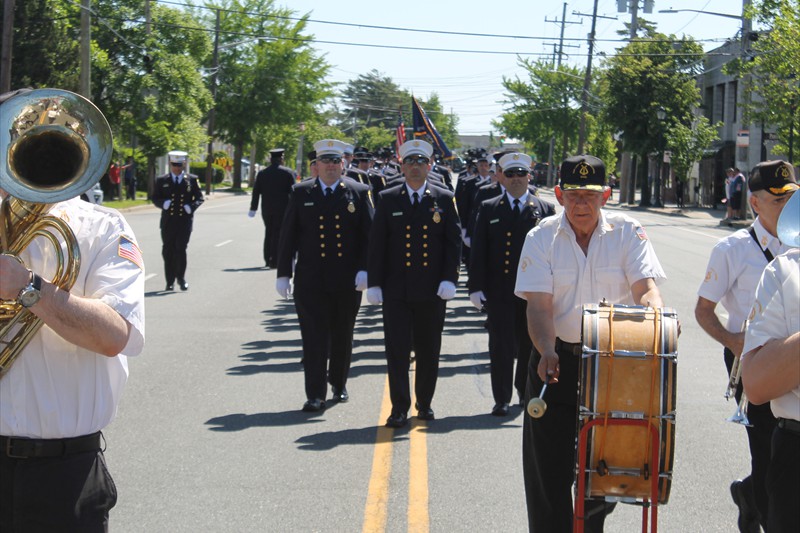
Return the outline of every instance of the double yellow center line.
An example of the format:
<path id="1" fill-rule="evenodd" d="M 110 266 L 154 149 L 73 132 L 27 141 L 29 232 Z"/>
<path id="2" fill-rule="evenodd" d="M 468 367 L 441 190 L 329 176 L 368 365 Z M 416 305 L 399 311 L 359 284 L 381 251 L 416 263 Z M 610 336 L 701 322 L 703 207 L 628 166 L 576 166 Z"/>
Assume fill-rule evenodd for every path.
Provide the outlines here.
<path id="1" fill-rule="evenodd" d="M 392 465 L 394 429 L 383 426 L 391 411 L 391 402 L 387 377 L 385 384 L 368 492 L 364 515 L 363 533 L 384 533 L 386 526 L 388 513 L 389 491 Z M 427 422 L 412 418 L 409 434 L 409 475 L 408 512 L 407 516 L 408 530 L 417 533 L 427 533 L 429 529 L 428 494 L 428 473 L 426 431 Z"/>

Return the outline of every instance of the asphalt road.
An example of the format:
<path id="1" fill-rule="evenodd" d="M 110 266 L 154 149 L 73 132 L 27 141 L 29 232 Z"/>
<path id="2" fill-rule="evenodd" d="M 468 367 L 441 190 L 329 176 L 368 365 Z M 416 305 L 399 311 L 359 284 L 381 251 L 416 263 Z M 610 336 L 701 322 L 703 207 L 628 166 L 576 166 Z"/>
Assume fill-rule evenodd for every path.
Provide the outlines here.
<path id="1" fill-rule="evenodd" d="M 471 307 L 462 282 L 455 300 L 448 305 L 440 377 L 433 406 L 437 418 L 425 426 L 414 422 L 410 428 L 394 431 L 381 427 L 389 411 L 380 310 L 363 302 L 356 329 L 354 359 L 348 387 L 352 400 L 313 416 L 300 411 L 304 399 L 299 331 L 292 302 L 279 300 L 274 290 L 275 272 L 262 269 L 263 226 L 259 217 L 247 219 L 249 197 L 217 193 L 198 210 L 189 249 L 188 292 L 165 293 L 157 210 L 151 206 L 126 212 L 143 250 L 147 269 L 146 346 L 141 356 L 129 360 L 130 377 L 116 420 L 106 429 L 108 463 L 119 490 L 119 501 L 111 516 L 111 529 L 124 532 L 271 532 L 438 531 L 523 532 L 527 527 L 521 468 L 521 410 L 516 407 L 508 418 L 493 418 L 484 317 Z M 723 397 L 726 380 L 721 348 L 702 332 L 693 317 L 696 290 L 703 277 L 710 249 L 718 238 L 731 232 L 708 215 L 676 216 L 657 212 L 633 211 L 644 224 L 669 278 L 661 287 L 667 305 L 676 308 L 681 321 L 675 463 L 670 502 L 658 509 L 661 532 L 736 531 L 736 511 L 727 489 L 732 480 L 747 474 L 749 462 L 744 428 L 724 421 L 735 409 Z M 641 509 L 620 505 L 608 521 L 607 531 L 640 530 Z"/>

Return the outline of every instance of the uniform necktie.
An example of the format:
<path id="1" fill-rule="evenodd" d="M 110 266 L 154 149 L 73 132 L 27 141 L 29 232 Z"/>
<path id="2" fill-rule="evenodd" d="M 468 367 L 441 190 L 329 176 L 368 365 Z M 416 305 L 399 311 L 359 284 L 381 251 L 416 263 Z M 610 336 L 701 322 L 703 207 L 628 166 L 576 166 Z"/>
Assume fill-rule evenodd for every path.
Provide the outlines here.
<path id="1" fill-rule="evenodd" d="M 326 187 L 325 192 L 325 196 L 326 198 L 330 198 L 332 193 L 332 191 L 331 187 Z"/>
<path id="2" fill-rule="evenodd" d="M 412 206 L 415 208 L 417 208 L 419 204 L 419 194 L 416 192 L 414 192 L 412 196 L 413 198 L 412 202 Z"/>
<path id="3" fill-rule="evenodd" d="M 513 214 L 515 219 L 519 217 L 520 211 L 520 203 L 519 199 L 514 199 Z"/>

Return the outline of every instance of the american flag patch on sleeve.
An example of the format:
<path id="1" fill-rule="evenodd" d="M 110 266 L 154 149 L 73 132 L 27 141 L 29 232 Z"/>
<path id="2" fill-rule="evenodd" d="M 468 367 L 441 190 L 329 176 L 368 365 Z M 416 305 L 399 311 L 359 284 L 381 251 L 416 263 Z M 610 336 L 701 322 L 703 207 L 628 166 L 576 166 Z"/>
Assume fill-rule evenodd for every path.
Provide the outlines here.
<path id="1" fill-rule="evenodd" d="M 136 243 L 126 236 L 122 235 L 119 240 L 118 251 L 119 256 L 130 261 L 136 265 L 141 269 L 143 269 L 143 258 L 140 250 Z"/>
<path id="2" fill-rule="evenodd" d="M 636 233 L 640 240 L 648 240 L 647 234 L 646 233 L 643 227 L 640 226 L 636 228 Z"/>

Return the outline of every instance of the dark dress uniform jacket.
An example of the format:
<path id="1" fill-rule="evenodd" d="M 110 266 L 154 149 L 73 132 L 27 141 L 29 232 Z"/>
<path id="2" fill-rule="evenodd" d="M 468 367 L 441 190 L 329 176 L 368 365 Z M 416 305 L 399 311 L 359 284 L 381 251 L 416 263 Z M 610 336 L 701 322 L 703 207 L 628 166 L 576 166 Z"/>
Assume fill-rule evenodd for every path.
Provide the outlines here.
<path id="1" fill-rule="evenodd" d="M 191 223 L 194 213 L 204 201 L 198 182 L 197 176 L 184 173 L 182 180 L 178 185 L 173 182 L 172 175 L 168 174 L 156 178 L 152 201 L 155 205 L 161 209 L 161 228 L 176 222 L 187 226 L 191 229 Z M 166 200 L 172 200 L 168 210 L 164 210 L 163 205 Z M 183 205 L 189 205 L 192 213 L 186 213 Z"/>
<path id="2" fill-rule="evenodd" d="M 282 217 L 287 206 L 292 187 L 296 181 L 296 173 L 287 167 L 275 164 L 271 164 L 257 174 L 252 194 L 250 210 L 256 211 L 260 199 L 262 207 L 262 215 L 277 215 Z"/>
<path id="3" fill-rule="evenodd" d="M 295 269 L 295 291 L 314 290 L 337 290 L 354 287 L 356 272 L 367 270 L 367 244 L 373 209 L 368 193 L 369 187 L 342 176 L 333 193 L 333 198 L 329 200 L 324 197 L 324 186 L 319 179 L 308 180 L 294 185 L 281 232 L 278 257 L 278 277 L 292 277 L 292 259 L 297 251 L 298 257 Z"/>
<path id="4" fill-rule="evenodd" d="M 472 239 L 472 250 L 468 284 L 468 292 L 484 291 L 488 301 L 513 300 L 519 259 L 526 235 L 542 218 L 555 215 L 555 206 L 536 197 L 530 191 L 526 203 L 521 206 L 520 214 L 515 221 L 512 215 L 513 205 L 508 203 L 508 197 L 505 193 L 485 201 L 481 205 L 475 227 L 475 233 Z"/>
<path id="5" fill-rule="evenodd" d="M 441 281 L 458 282 L 461 249 L 460 224 L 451 192 L 427 183 L 418 207 L 412 207 L 405 182 L 389 188 L 381 193 L 372 226 L 369 249 L 368 276 L 370 287 L 381 286 L 384 299 L 399 299 L 409 301 L 423 301 L 435 298 Z"/>

